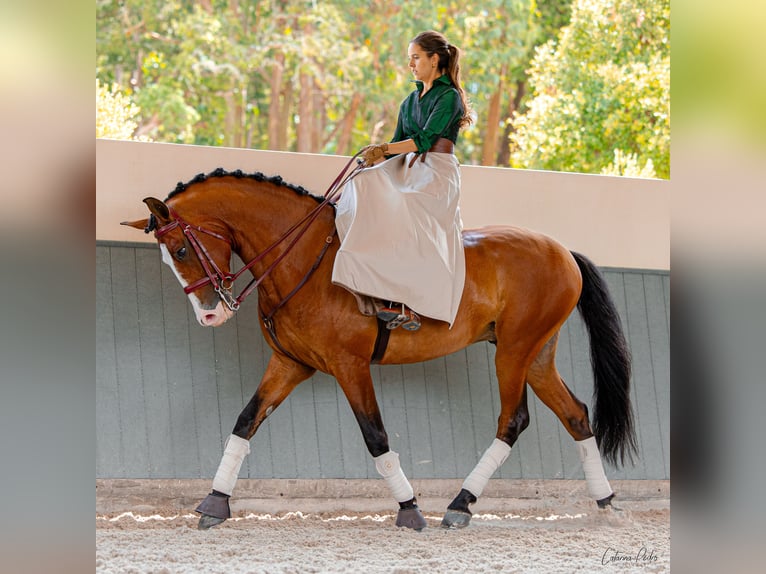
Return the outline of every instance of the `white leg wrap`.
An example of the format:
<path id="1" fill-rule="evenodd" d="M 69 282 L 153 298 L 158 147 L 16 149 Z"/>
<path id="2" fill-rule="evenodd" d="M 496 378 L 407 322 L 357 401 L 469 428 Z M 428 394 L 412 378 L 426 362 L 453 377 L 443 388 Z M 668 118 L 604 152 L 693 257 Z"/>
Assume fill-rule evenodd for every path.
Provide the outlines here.
<path id="1" fill-rule="evenodd" d="M 398 453 L 390 451 L 374 458 L 376 468 L 379 473 L 385 480 L 397 502 L 405 502 L 414 498 L 414 492 L 412 487 L 403 472 L 400 466 L 399 457 Z"/>
<path id="2" fill-rule="evenodd" d="M 248 440 L 239 437 L 232 434 L 227 438 L 224 453 L 213 481 L 212 488 L 227 495 L 231 495 L 235 486 L 241 466 L 245 456 L 250 453 L 250 444 Z"/>
<path id="3" fill-rule="evenodd" d="M 595 437 L 591 437 L 582 441 L 575 441 L 579 456 L 582 463 L 588 489 L 591 496 L 596 500 L 601 500 L 611 495 L 613 492 L 606 477 Z"/>
<path id="4" fill-rule="evenodd" d="M 478 498 L 483 491 L 492 475 L 501 467 L 510 454 L 511 448 L 508 444 L 499 439 L 495 438 L 491 445 L 485 452 L 476 466 L 465 480 L 462 487 Z"/>

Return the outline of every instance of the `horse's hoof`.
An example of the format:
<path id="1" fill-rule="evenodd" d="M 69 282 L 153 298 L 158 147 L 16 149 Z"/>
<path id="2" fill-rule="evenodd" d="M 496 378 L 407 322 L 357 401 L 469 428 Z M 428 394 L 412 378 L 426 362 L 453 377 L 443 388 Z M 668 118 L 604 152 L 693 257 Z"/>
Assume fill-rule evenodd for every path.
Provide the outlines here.
<path id="1" fill-rule="evenodd" d="M 441 527 L 446 529 L 459 528 L 464 528 L 470 524 L 472 513 L 458 510 L 448 510 L 445 514 L 441 523 Z"/>
<path id="2" fill-rule="evenodd" d="M 225 521 L 225 518 L 218 518 L 210 515 L 202 514 L 199 520 L 198 527 L 199 530 L 207 530 Z"/>
<path id="3" fill-rule="evenodd" d="M 612 506 L 612 502 L 611 502 L 615 495 L 614 492 L 607 497 L 596 501 L 599 509 L 605 509 Z"/>
<path id="4" fill-rule="evenodd" d="M 417 506 L 412 508 L 400 509 L 397 516 L 396 525 L 398 527 L 405 527 L 420 532 L 428 525 L 420 510 Z"/>

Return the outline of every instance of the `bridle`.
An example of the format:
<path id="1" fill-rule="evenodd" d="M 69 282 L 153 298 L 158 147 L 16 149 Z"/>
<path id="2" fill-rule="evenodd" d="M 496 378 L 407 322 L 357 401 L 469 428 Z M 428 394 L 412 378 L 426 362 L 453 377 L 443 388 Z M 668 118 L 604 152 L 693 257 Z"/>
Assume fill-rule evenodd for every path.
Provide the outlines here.
<path id="1" fill-rule="evenodd" d="M 320 211 L 336 197 L 343 185 L 356 175 L 362 167 L 358 165 L 347 174 L 349 167 L 361 152 L 357 152 L 349 161 L 327 190 L 321 202 L 305 216 L 286 231 L 274 242 L 235 273 L 222 271 L 210 255 L 208 250 L 199 239 L 197 234 L 203 234 L 225 242 L 232 248 L 235 247 L 230 239 L 218 233 L 190 223 L 183 219 L 172 207 L 168 206 L 170 222 L 156 229 L 154 235 L 158 239 L 176 228 L 180 228 L 194 251 L 205 273 L 204 277 L 184 287 L 184 292 L 188 295 L 210 283 L 221 300 L 231 311 L 237 311 L 243 300 L 265 280 L 273 270 L 289 253 L 319 215 Z M 285 248 L 266 269 L 260 277 L 254 277 L 237 297 L 232 294 L 233 283 L 244 273 L 251 269 L 279 246 L 294 235 Z M 324 245 L 315 262 L 300 282 L 268 315 L 268 319 L 292 297 L 308 280 L 318 266 L 337 232 L 333 227 L 333 232 L 326 237 Z"/>

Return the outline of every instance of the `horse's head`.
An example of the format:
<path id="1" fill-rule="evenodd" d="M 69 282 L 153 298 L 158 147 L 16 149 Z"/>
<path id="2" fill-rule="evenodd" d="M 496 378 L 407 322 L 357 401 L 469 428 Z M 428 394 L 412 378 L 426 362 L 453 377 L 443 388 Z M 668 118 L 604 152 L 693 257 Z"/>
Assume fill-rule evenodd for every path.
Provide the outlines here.
<path id="1" fill-rule="evenodd" d="M 120 223 L 147 232 L 154 231 L 162 253 L 163 262 L 171 268 L 189 297 L 199 323 L 204 326 L 219 326 L 232 317 L 239 303 L 232 297 L 230 289 L 233 277 L 229 270 L 231 254 L 231 243 L 224 230 L 214 223 L 189 221 L 185 218 L 196 219 L 190 214 L 183 217 L 165 202 L 149 197 L 144 200 L 151 213 L 150 218 Z"/>

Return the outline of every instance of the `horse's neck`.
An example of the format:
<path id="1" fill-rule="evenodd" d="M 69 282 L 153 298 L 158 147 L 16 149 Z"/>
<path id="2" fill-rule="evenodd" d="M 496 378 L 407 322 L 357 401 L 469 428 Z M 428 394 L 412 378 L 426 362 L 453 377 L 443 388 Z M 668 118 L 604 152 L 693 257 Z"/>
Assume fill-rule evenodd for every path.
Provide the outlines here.
<path id="1" fill-rule="evenodd" d="M 240 210 L 233 214 L 232 220 L 236 219 L 237 223 L 233 227 L 241 253 L 238 255 L 250 258 L 254 257 L 270 247 L 275 243 L 280 242 L 275 250 L 280 251 L 290 243 L 298 233 L 302 232 L 306 235 L 311 235 L 317 225 L 322 225 L 317 221 L 313 222 L 304 232 L 305 224 L 301 224 L 297 230 L 285 238 L 285 233 L 296 224 L 303 220 L 318 204 L 310 198 L 285 196 L 285 201 L 256 202 L 251 208 Z"/>
<path id="2" fill-rule="evenodd" d="M 227 221 L 233 231 L 238 256 L 246 263 L 262 255 L 267 250 L 271 251 L 252 269 L 259 278 L 276 258 L 287 249 L 291 250 L 270 273 L 266 283 L 293 283 L 311 267 L 318 252 L 317 244 L 321 243 L 334 228 L 334 218 L 330 207 L 325 207 L 313 222 L 304 222 L 294 231 L 285 237 L 286 232 L 309 215 L 319 204 L 312 198 L 295 194 L 291 189 L 279 188 L 275 190 L 267 190 L 263 193 L 250 194 L 238 209 L 232 209 Z M 292 242 L 300 235 L 300 239 L 291 247 Z"/>

